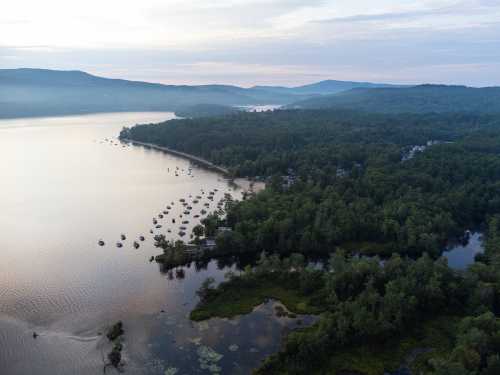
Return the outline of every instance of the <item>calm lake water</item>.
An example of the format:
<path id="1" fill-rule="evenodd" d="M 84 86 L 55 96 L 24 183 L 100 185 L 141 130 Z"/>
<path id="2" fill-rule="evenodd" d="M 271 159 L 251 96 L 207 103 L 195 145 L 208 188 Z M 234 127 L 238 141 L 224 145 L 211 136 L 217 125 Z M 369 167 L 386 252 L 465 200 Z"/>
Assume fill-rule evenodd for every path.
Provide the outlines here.
<path id="1" fill-rule="evenodd" d="M 124 372 L 132 374 L 163 374 L 167 371 L 179 374 L 247 374 L 267 355 L 278 350 L 282 335 L 297 324 L 297 319 L 275 318 L 273 310 L 275 302 L 269 301 L 250 314 L 233 320 L 214 319 L 201 323 L 192 323 L 186 317 L 196 303 L 195 291 L 206 277 L 211 276 L 220 281 L 228 270 L 235 270 L 236 266 L 211 262 L 201 267 L 192 266 L 184 269 L 184 275 L 161 272 L 157 264 L 148 262 L 150 257 L 160 252 L 153 245 L 151 230 L 176 239 L 182 210 L 178 199 L 185 198 L 190 202 L 199 194 L 202 198 L 193 208 L 188 230 L 196 223 L 192 216 L 200 211 L 206 201 L 213 210 L 216 204 L 205 199 L 215 189 L 215 203 L 227 192 L 238 198 L 242 192 L 217 174 L 192 165 L 184 159 L 140 147 L 119 145 L 116 137 L 123 126 L 163 121 L 174 117 L 173 113 L 120 113 L 56 118 L 0 120 L 0 171 L 3 177 L 0 192 L 0 374 L 98 374 L 103 372 L 103 358 L 109 350 L 109 344 L 100 334 L 112 323 L 122 319 L 125 325 Z M 164 219 L 157 218 L 172 201 L 174 205 Z M 132 245 L 142 234 L 147 237 L 137 250 Z M 122 233 L 127 236 L 122 248 L 115 247 Z M 152 222 L 154 216 L 163 227 L 156 229 Z M 97 243 L 100 238 L 107 244 L 101 248 Z M 40 335 L 36 340 L 32 335 L 34 330 Z M 177 217 L 177 224 L 172 224 L 171 217 Z M 302 317 L 305 324 L 311 319 Z"/>
<path id="2" fill-rule="evenodd" d="M 483 240 L 483 236 L 481 232 L 472 232 L 468 239 L 465 243 L 450 243 L 447 248 L 443 253 L 443 256 L 447 258 L 448 262 L 448 265 L 452 268 L 459 270 L 463 270 L 473 263 L 476 255 L 484 252 Z"/>

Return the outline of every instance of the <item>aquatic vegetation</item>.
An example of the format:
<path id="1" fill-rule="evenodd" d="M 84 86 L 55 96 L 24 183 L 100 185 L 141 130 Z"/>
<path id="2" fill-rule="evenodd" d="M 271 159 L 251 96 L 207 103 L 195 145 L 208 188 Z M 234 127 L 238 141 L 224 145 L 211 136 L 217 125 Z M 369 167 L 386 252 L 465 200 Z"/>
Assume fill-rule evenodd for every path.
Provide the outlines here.
<path id="1" fill-rule="evenodd" d="M 176 375 L 178 373 L 179 369 L 174 367 L 170 367 L 165 370 L 164 375 Z"/>
<path id="2" fill-rule="evenodd" d="M 201 342 L 202 338 L 200 337 L 193 337 L 195 338 L 190 338 L 187 340 L 197 346 L 201 345 Z"/>
<path id="3" fill-rule="evenodd" d="M 209 370 L 211 373 L 215 374 L 220 373 L 221 369 L 217 364 L 223 357 L 223 355 L 218 353 L 210 347 L 206 346 L 200 346 L 197 350 L 198 359 L 201 369 L 205 370 Z"/>
<path id="4" fill-rule="evenodd" d="M 209 329 L 209 325 L 207 321 L 202 321 L 198 323 L 198 328 L 201 332 L 205 331 Z"/>

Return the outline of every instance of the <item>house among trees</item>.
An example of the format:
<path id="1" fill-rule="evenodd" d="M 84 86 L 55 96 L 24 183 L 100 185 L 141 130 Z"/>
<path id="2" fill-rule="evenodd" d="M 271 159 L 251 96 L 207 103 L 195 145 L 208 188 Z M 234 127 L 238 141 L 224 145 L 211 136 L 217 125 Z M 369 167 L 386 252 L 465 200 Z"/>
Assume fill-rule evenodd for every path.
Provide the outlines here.
<path id="1" fill-rule="evenodd" d="M 212 250 L 216 247 L 216 243 L 215 239 L 211 238 L 205 238 L 200 240 L 199 249 L 203 251 L 208 251 Z"/>
<path id="2" fill-rule="evenodd" d="M 228 227 L 224 227 L 222 226 L 217 228 L 217 235 L 222 235 L 232 232 L 232 228 Z"/>

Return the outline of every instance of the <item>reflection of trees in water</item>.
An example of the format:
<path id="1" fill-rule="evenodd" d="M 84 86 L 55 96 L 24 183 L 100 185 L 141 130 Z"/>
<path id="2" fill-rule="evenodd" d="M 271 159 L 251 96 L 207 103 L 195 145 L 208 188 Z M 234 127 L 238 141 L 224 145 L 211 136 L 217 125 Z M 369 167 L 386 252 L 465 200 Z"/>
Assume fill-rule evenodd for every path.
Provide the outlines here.
<path id="1" fill-rule="evenodd" d="M 243 271 L 246 266 L 255 266 L 260 255 L 256 254 L 238 254 L 240 255 L 226 256 L 215 258 L 207 258 L 195 260 L 182 266 L 167 264 L 169 263 L 157 263 L 159 268 L 159 272 L 170 280 L 181 280 L 185 279 L 187 271 L 194 267 L 195 272 L 207 271 L 209 263 L 215 262 L 216 269 L 220 271 L 232 269 L 236 271 Z M 311 256 L 306 258 L 308 264 L 319 268 L 323 268 L 328 259 L 327 257 L 315 257 Z"/>
<path id="2" fill-rule="evenodd" d="M 175 275 L 176 279 L 177 279 L 181 280 L 185 278 L 185 270 L 183 268 L 179 268 L 175 270 Z"/>

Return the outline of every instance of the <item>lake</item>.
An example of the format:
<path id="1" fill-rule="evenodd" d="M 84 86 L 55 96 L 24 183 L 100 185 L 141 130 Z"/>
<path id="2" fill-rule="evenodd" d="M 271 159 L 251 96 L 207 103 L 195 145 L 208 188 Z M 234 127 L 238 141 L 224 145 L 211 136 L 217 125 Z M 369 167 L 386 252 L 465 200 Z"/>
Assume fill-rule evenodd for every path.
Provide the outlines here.
<path id="1" fill-rule="evenodd" d="M 197 302 L 195 292 L 206 277 L 211 276 L 221 282 L 226 272 L 238 268 L 229 262 L 216 262 L 183 268 L 183 272 L 166 272 L 148 258 L 161 252 L 153 246 L 153 235 L 162 233 L 173 239 L 177 238 L 183 208 L 178 200 L 183 198 L 191 202 L 197 195 L 202 197 L 192 211 L 199 212 L 205 202 L 213 209 L 226 192 L 238 199 L 242 189 L 231 184 L 220 175 L 193 165 L 185 159 L 137 146 L 122 145 L 116 139 L 121 128 L 139 123 L 154 123 L 174 118 L 173 113 L 121 113 L 49 118 L 0 120 L 0 169 L 2 176 L 0 195 L 1 260 L 0 265 L 0 371 L 1 375 L 22 374 L 97 374 L 103 372 L 103 359 L 109 350 L 107 340 L 101 335 L 109 325 L 121 319 L 125 326 L 124 360 L 126 374 L 163 374 L 167 371 L 178 374 L 247 374 L 268 355 L 278 350 L 282 335 L 297 325 L 297 319 L 277 318 L 272 310 L 277 302 L 271 301 L 255 309 L 253 313 L 233 320 L 215 319 L 200 323 L 190 322 L 187 316 Z M 190 215 L 189 220 L 187 233 L 199 221 Z M 205 199 L 211 190 L 215 193 L 214 203 Z M 140 247 L 135 249 L 132 241 L 138 241 Z M 312 318 L 300 317 L 306 324 Z M 159 229 L 153 223 L 153 218 L 157 218 Z M 163 220 L 157 216 L 166 210 Z M 97 245 L 102 238 L 106 246 Z M 40 334 L 35 340 L 32 332 Z M 143 243 L 138 236 L 145 236 Z"/>

